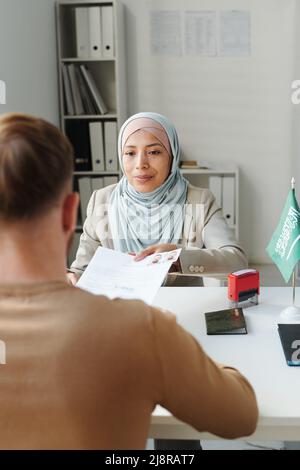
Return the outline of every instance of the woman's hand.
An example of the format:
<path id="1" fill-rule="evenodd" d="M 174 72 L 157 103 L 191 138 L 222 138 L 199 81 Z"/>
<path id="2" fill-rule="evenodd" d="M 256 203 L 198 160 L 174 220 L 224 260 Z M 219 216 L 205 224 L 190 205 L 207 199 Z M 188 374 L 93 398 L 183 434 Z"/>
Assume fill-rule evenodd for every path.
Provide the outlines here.
<path id="1" fill-rule="evenodd" d="M 135 261 L 139 261 L 145 258 L 150 255 L 154 254 L 155 253 L 159 253 L 176 250 L 177 246 L 174 244 L 156 244 L 158 245 L 153 245 L 142 251 L 135 256 Z"/>
<path id="2" fill-rule="evenodd" d="M 72 285 L 76 285 L 77 282 L 79 278 L 80 277 L 76 274 L 71 272 L 67 272 L 67 279 L 69 283 L 70 284 Z"/>

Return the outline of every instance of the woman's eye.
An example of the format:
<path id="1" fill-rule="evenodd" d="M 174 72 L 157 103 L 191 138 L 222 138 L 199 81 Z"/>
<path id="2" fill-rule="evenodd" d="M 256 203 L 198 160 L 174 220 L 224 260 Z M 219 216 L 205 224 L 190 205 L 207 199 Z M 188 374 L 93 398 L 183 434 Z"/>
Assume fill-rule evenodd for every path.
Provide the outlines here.
<path id="1" fill-rule="evenodd" d="M 134 152 L 130 151 L 128 151 L 123 154 L 126 156 L 133 156 L 134 154 Z"/>
<path id="2" fill-rule="evenodd" d="M 151 155 L 158 155 L 162 152 L 159 150 L 151 150 L 153 151 L 149 151 L 148 154 Z"/>

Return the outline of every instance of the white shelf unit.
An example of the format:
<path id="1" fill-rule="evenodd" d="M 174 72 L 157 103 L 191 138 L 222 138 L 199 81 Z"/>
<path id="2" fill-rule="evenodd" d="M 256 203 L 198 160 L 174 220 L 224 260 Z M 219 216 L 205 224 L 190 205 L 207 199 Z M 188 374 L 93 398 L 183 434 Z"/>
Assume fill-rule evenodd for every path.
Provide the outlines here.
<path id="1" fill-rule="evenodd" d="M 92 148 L 90 139 L 91 123 L 102 123 L 103 140 L 105 136 L 105 123 L 111 122 L 116 123 L 115 148 L 114 158 L 118 161 L 117 150 L 117 135 L 120 128 L 127 117 L 125 57 L 124 5 L 117 0 L 105 1 L 88 0 L 90 1 L 65 0 L 56 2 L 57 48 L 60 119 L 61 130 L 68 136 L 74 147 L 75 154 L 74 189 L 79 190 L 79 179 L 84 178 L 90 178 L 90 186 L 93 187 L 92 179 L 113 176 L 120 178 L 120 171 L 117 164 L 117 169 L 107 169 L 107 162 L 104 154 L 104 169 L 100 171 L 93 168 Z M 82 75 L 80 65 L 87 67 L 108 110 L 105 114 L 87 112 L 86 105 L 83 114 L 80 114 L 68 113 L 66 94 L 66 77 L 64 77 L 63 66 L 70 85 L 70 93 L 75 105 L 74 90 L 69 69 L 72 63 L 76 70 L 76 79 L 80 94 L 83 99 L 82 86 L 78 80 L 78 75 Z M 110 57 L 103 57 L 105 47 L 107 37 L 104 37 L 105 22 L 101 23 L 101 18 L 104 10 L 108 11 L 107 6 L 112 13 L 113 31 L 112 41 L 113 52 Z M 91 56 L 91 47 L 95 38 L 99 38 L 99 52 L 102 49 L 97 58 Z M 83 36 L 87 40 L 87 47 L 84 53 L 80 53 L 78 44 Z M 78 232 L 82 229 L 82 225 L 85 215 L 79 213 L 77 228 Z M 87 23 L 78 20 L 79 12 L 86 12 Z M 91 100 L 92 95 L 90 88 L 88 94 Z M 84 153 L 85 158 L 81 158 L 80 152 Z M 86 90 L 89 88 L 83 78 Z M 95 21 L 95 13 L 100 17 Z M 104 153 L 106 148 L 103 141 Z M 92 147 L 95 151 L 95 142 Z M 77 109 L 74 105 L 74 113 Z M 82 204 L 82 213 L 84 205 Z"/>
<path id="2" fill-rule="evenodd" d="M 227 168 L 195 169 L 182 168 L 180 171 L 184 176 L 192 185 L 204 188 L 208 188 L 212 190 L 220 207 L 222 208 L 223 214 L 230 227 L 234 229 L 236 237 L 239 240 L 239 169 L 236 167 Z"/>

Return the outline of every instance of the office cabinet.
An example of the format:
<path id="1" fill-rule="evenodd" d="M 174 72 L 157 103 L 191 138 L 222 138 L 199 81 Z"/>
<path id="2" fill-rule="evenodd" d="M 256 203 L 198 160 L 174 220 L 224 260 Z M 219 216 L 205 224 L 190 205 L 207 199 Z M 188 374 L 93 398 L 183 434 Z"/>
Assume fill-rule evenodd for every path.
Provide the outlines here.
<path id="1" fill-rule="evenodd" d="M 57 1 L 56 8 L 60 119 L 61 130 L 68 136 L 74 148 L 75 158 L 74 186 L 82 198 L 77 226 L 81 227 L 86 215 L 86 204 L 94 188 L 102 185 L 105 185 L 105 181 L 118 182 L 120 175 L 117 152 L 117 143 L 118 131 L 127 117 L 126 100 L 126 81 L 124 43 L 124 22 L 123 5 L 116 0 L 108 1 Z M 106 181 L 104 177 L 111 177 Z"/>
<path id="2" fill-rule="evenodd" d="M 120 175 L 117 151 L 117 143 L 118 131 L 127 117 L 126 94 L 125 49 L 124 18 L 123 6 L 118 0 L 104 1 L 65 1 L 56 2 L 57 49 L 60 119 L 61 130 L 67 135 L 73 145 L 75 154 L 74 169 L 74 189 L 80 193 L 80 205 L 76 232 L 68 262 L 72 262 L 76 252 L 89 198 L 94 190 L 118 182 Z"/>

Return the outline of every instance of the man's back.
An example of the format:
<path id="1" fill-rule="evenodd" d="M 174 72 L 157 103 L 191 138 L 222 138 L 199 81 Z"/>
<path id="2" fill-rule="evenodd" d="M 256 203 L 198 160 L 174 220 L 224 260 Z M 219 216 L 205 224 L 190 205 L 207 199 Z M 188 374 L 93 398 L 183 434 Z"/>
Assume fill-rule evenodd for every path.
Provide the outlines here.
<path id="1" fill-rule="evenodd" d="M 95 448 L 144 446 L 151 411 L 155 395 L 155 358 L 151 352 L 153 348 L 151 333 L 151 315 L 146 313 L 147 307 L 142 307 L 143 312 L 138 312 L 139 302 L 113 302 L 103 297 L 98 298 L 59 282 L 28 287 L 0 288 L 0 323 L 1 339 L 5 341 L 7 350 L 6 365 L 1 366 L 0 385 L 0 447 L 5 448 L 15 447 L 20 448 Z"/>
<path id="2" fill-rule="evenodd" d="M 32 285 L 0 287 L 0 323 L 1 339 L 5 341 L 7 350 L 6 365 L 0 366 L 0 448 L 112 448 L 116 449 L 141 448 L 145 446 L 151 413 L 157 402 L 169 409 L 176 416 L 201 430 L 210 430 L 226 437 L 233 437 L 254 431 L 256 417 L 256 406 L 251 386 L 235 371 L 225 372 L 214 364 L 203 352 L 194 339 L 177 325 L 172 315 L 163 313 L 137 301 L 111 301 L 104 297 L 94 296 L 61 282 L 54 282 Z M 223 410 L 224 400 L 235 404 L 236 414 Z"/>

